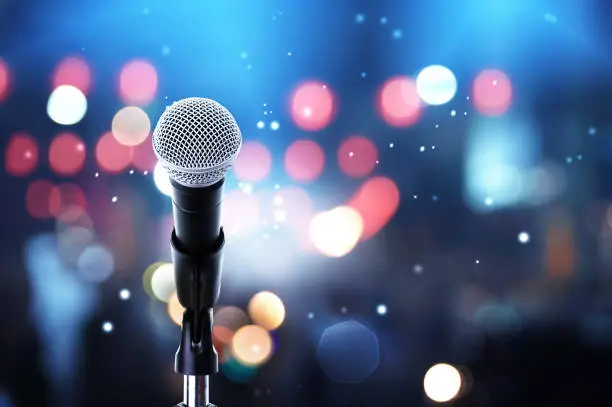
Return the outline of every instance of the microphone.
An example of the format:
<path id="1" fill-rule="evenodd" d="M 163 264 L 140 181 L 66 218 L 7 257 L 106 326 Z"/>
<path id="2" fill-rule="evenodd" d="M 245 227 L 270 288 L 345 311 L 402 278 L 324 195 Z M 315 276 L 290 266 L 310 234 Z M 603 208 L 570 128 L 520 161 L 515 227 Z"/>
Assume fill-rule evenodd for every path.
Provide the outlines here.
<path id="1" fill-rule="evenodd" d="M 184 375 L 184 399 L 177 407 L 198 407 L 213 406 L 209 401 L 208 377 L 218 372 L 218 357 L 212 341 L 213 307 L 218 300 L 221 283 L 221 272 L 225 240 L 223 230 L 220 224 L 220 215 L 225 175 L 240 151 L 242 140 L 241 132 L 233 116 L 224 106 L 210 99 L 193 97 L 180 100 L 165 109 L 154 130 L 152 140 L 154 152 L 159 162 L 167 171 L 172 187 L 172 196 L 174 228 L 170 238 L 178 300 L 185 309 L 182 322 L 181 341 L 175 356 L 175 372 Z"/>

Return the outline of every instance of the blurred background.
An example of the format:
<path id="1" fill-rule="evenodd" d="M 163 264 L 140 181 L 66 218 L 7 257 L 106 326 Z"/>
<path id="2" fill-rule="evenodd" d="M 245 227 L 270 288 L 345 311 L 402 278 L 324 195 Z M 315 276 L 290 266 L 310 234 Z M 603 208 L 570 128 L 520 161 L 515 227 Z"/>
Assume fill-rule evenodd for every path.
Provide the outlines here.
<path id="1" fill-rule="evenodd" d="M 227 179 L 222 217 L 227 236 L 222 293 L 213 330 L 222 370 L 212 381 L 211 400 L 220 406 L 539 406 L 559 403 L 610 404 L 612 349 L 612 185 L 605 177 L 612 169 L 612 25 L 607 23 L 612 7 L 604 0 L 325 1 L 237 0 L 28 1 L 0 0 L 0 110 L 2 211 L 0 217 L 0 406 L 171 406 L 182 399 L 182 377 L 173 372 L 174 353 L 179 341 L 181 308 L 175 293 L 168 238 L 173 227 L 168 179 L 152 154 L 151 131 L 166 105 L 188 96 L 215 98 L 233 112 L 243 132 L 244 146 Z"/>

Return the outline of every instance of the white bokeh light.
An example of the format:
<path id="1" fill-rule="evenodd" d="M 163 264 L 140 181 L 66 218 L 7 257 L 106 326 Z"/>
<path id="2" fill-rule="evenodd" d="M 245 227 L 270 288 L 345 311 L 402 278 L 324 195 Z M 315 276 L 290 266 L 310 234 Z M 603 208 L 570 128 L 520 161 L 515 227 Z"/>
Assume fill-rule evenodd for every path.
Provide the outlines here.
<path id="1" fill-rule="evenodd" d="M 523 244 L 525 244 L 529 242 L 530 240 L 530 236 L 527 232 L 523 231 L 518 234 L 518 241 Z"/>
<path id="2" fill-rule="evenodd" d="M 311 240 L 319 252 L 328 257 L 341 257 L 351 252 L 358 242 L 361 237 L 363 230 L 363 221 L 360 214 L 355 209 L 345 206 L 341 206 L 328 211 L 317 214 L 311 221 L 309 230 Z"/>
<path id="3" fill-rule="evenodd" d="M 165 168 L 158 162 L 155 166 L 153 176 L 154 182 L 158 190 L 164 195 L 171 196 L 172 190 L 172 186 L 169 177 Z"/>
<path id="4" fill-rule="evenodd" d="M 420 98 L 426 103 L 430 105 L 442 105 L 447 103 L 452 100 L 456 93 L 457 89 L 457 81 L 452 71 L 444 66 L 438 65 L 432 65 L 423 69 L 418 75 L 416 80 L 417 92 Z"/>
<path id="5" fill-rule="evenodd" d="M 168 302 L 171 297 L 176 291 L 176 287 L 174 275 L 174 266 L 170 263 L 164 263 L 155 270 L 151 278 L 151 289 L 156 298 L 163 302 Z"/>
<path id="6" fill-rule="evenodd" d="M 87 101 L 86 97 L 81 90 L 73 86 L 67 85 L 60 85 L 51 94 L 48 100 L 47 107 L 47 112 L 50 118 L 56 123 L 63 125 L 72 125 L 77 123 L 85 116 L 87 109 Z"/>
<path id="7" fill-rule="evenodd" d="M 458 395 L 462 385 L 462 380 L 460 372 L 453 366 L 443 363 L 432 366 L 425 375 L 423 383 L 424 390 L 427 396 L 434 402 L 443 403 L 453 400 Z"/>

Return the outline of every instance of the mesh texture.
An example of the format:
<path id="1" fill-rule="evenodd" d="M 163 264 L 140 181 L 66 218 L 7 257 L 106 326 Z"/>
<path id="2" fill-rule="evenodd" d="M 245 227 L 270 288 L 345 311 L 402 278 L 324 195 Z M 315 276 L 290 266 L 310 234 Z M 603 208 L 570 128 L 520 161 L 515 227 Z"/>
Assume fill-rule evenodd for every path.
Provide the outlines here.
<path id="1" fill-rule="evenodd" d="M 161 165 L 165 167 L 170 178 L 183 185 L 200 187 L 214 184 L 225 176 L 225 172 L 230 168 L 240 149 L 242 140 L 241 132 L 234 118 L 228 110 L 216 101 L 204 98 L 188 98 L 176 102 L 167 108 L 161 116 L 153 132 L 153 149 Z"/>

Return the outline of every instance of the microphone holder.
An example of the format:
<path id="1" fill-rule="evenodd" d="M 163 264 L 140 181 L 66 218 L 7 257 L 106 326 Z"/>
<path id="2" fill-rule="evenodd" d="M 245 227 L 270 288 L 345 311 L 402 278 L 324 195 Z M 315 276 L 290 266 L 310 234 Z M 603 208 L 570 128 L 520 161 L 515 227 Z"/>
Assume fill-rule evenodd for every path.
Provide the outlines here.
<path id="1" fill-rule="evenodd" d="M 225 240 L 222 228 L 219 237 L 214 246 L 209 250 L 194 254 L 188 253 L 182 249 L 174 230 L 171 238 L 172 254 L 178 300 L 185 309 L 182 322 L 181 342 L 175 356 L 175 372 L 184 375 L 184 400 L 175 407 L 215 407 L 209 400 L 209 376 L 217 373 L 219 369 L 218 362 L 218 356 L 213 344 L 212 330 L 213 326 L 213 308 L 217 301 L 220 293 L 222 260 Z"/>

